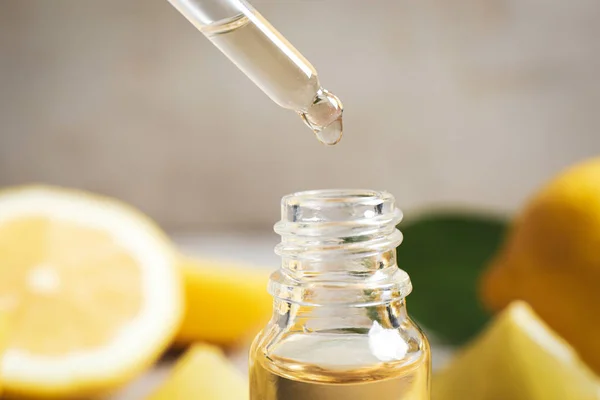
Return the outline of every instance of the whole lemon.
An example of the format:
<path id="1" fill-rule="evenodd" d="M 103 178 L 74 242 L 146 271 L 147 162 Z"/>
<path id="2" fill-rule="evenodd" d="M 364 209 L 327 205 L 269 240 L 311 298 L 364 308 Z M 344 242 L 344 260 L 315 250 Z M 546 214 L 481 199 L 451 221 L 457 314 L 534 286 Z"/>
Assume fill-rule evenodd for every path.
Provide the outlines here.
<path id="1" fill-rule="evenodd" d="M 548 325 L 571 344 L 596 373 L 600 374 L 600 254 L 600 158 L 594 158 L 570 168 L 554 179 L 533 197 L 523 212 L 515 221 L 504 244 L 481 279 L 481 296 L 485 305 L 492 310 L 498 311 L 514 300 L 525 300 Z"/>

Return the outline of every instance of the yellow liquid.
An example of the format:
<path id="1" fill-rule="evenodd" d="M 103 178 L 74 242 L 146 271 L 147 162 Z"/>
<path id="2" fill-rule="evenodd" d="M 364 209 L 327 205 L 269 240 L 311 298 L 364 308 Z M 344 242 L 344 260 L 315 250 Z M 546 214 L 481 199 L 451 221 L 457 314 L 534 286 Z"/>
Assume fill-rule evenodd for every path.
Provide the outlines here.
<path id="1" fill-rule="evenodd" d="M 362 335 L 342 340 L 338 339 L 312 341 L 310 349 L 302 346 L 307 344 L 301 340 L 285 343 L 276 352 L 303 358 L 302 362 L 272 354 L 269 358 L 259 355 L 253 361 L 250 372 L 250 400 L 429 400 L 429 390 L 430 360 L 428 346 L 410 354 L 406 359 L 388 362 L 377 361 L 368 349 L 367 338 Z M 323 359 L 318 365 L 306 361 L 315 358 Z"/>
<path id="2" fill-rule="evenodd" d="M 233 18 L 200 28 L 206 37 L 275 102 L 282 107 L 296 111 L 317 136 L 320 141 L 326 144 L 335 144 L 342 138 L 342 118 L 343 106 L 338 98 L 321 87 L 314 67 L 278 32 L 257 12 L 253 10 L 247 15 L 241 14 Z"/>

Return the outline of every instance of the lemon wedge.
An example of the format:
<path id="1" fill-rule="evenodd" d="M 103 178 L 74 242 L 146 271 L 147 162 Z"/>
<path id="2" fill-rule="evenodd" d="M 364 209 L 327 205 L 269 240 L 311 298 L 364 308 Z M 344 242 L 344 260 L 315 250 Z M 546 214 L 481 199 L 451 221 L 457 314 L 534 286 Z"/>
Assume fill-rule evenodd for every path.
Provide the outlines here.
<path id="1" fill-rule="evenodd" d="M 579 358 L 570 345 L 549 329 L 543 321 L 538 318 L 526 303 L 518 301 L 513 303 L 497 317 L 488 329 L 460 354 L 443 370 L 434 376 L 432 384 L 432 400 L 494 400 L 499 399 L 522 400 L 600 400 L 600 383 L 594 374 Z"/>
<path id="2" fill-rule="evenodd" d="M 131 208 L 113 200 L 81 192 L 49 187 L 30 187 L 0 192 L 0 313 L 10 314 L 10 332 L 0 366 L 4 389 L 11 396 L 65 398 L 86 396 L 113 389 L 128 380 L 151 364 L 168 345 L 178 327 L 182 312 L 181 284 L 174 251 L 165 235 L 147 218 Z"/>
<path id="3" fill-rule="evenodd" d="M 224 356 L 220 349 L 211 345 L 198 344 L 189 349 L 186 353 L 177 363 L 171 374 L 163 384 L 150 396 L 147 400 L 191 400 L 195 399 L 218 400 L 247 400 L 249 396 L 248 384 L 246 380 Z"/>
<path id="4" fill-rule="evenodd" d="M 204 341 L 222 345 L 234 345 L 253 337 L 268 321 L 272 314 L 273 299 L 267 291 L 270 272 L 248 266 L 231 263 L 185 258 L 180 264 L 184 281 L 186 312 L 176 339 L 177 344 L 186 344 L 198 341 Z"/>

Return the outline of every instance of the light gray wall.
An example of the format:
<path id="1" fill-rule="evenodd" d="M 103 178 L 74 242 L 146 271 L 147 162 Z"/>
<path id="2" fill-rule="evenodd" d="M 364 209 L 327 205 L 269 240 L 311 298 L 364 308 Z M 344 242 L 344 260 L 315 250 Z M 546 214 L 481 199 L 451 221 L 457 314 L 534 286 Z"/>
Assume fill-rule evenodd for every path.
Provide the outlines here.
<path id="1" fill-rule="evenodd" d="M 339 147 L 321 147 L 294 114 L 276 107 L 164 0 L 0 0 L 0 186 L 37 181 L 80 187 L 114 195 L 137 205 L 172 230 L 235 229 L 270 226 L 278 216 L 278 200 L 283 194 L 300 189 L 332 187 L 364 187 L 390 190 L 408 212 L 434 204 L 456 204 L 513 211 L 533 189 L 565 165 L 597 153 L 600 148 L 600 23 L 600 3 L 593 0 L 472 0 L 366 1 L 336 0 L 254 1 L 255 6 L 317 67 L 323 84 L 345 102 L 346 135 Z"/>

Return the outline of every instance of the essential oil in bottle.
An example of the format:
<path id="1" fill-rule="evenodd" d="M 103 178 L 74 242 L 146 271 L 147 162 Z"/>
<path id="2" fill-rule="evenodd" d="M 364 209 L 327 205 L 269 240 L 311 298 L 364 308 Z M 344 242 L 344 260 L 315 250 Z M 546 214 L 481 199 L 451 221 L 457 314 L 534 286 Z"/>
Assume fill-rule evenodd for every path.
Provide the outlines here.
<path id="1" fill-rule="evenodd" d="M 282 199 L 282 219 L 274 228 L 283 238 L 276 250 L 282 258 L 282 268 L 272 275 L 268 289 L 274 298 L 274 313 L 270 322 L 254 341 L 250 355 L 250 400 L 429 400 L 430 358 L 429 344 L 423 333 L 407 314 L 406 297 L 413 288 L 408 275 L 397 266 L 395 248 L 401 243 L 402 235 L 396 228 L 402 217 L 392 196 L 385 192 L 354 190 L 327 190 L 295 193 Z"/>

